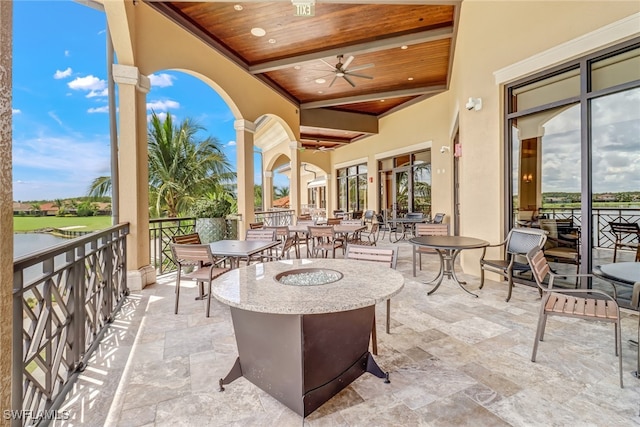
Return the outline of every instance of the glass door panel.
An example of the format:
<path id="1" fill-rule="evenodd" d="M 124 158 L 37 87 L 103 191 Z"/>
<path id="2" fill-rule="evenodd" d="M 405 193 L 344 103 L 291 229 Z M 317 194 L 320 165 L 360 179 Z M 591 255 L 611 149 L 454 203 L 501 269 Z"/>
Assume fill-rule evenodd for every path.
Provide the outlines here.
<path id="1" fill-rule="evenodd" d="M 394 193 L 393 208 L 392 217 L 396 218 L 399 217 L 404 217 L 411 209 L 409 196 L 411 191 L 410 186 L 410 172 L 409 168 L 404 168 L 402 169 L 395 169 L 393 177 L 394 181 L 393 183 Z"/>
<path id="2" fill-rule="evenodd" d="M 592 266 L 613 262 L 615 237 L 611 232 L 610 222 L 640 223 L 640 88 L 596 98 L 591 101 L 592 181 L 593 237 Z M 620 247 L 616 252 L 616 262 L 634 261 L 636 254 L 632 247 Z M 638 236 L 629 234 L 622 236 L 622 243 L 638 243 Z"/>

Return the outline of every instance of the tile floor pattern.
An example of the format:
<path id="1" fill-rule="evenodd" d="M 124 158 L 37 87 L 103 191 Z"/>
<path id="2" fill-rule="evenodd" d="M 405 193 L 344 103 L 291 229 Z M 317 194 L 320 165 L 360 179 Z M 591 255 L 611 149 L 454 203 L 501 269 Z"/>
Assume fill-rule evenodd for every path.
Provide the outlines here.
<path id="1" fill-rule="evenodd" d="M 547 326 L 545 341 L 540 344 L 536 364 L 530 361 L 540 299 L 536 289 L 518 285 L 510 302 L 505 303 L 506 285 L 488 280 L 483 289 L 478 291 L 479 278 L 461 275 L 481 297 L 473 298 L 447 279 L 432 297 L 425 294 L 430 287 L 411 277 L 411 245 L 401 241 L 398 268 L 406 278 L 404 290 L 392 300 L 392 334 L 384 333 L 384 303 L 377 307 L 379 349 L 378 364 L 391 375 L 391 385 L 366 373 L 304 420 L 242 377 L 226 387 L 226 392 L 218 393 L 218 379 L 226 375 L 237 356 L 229 309 L 216 301 L 212 303 L 212 317 L 205 318 L 203 301 L 195 301 L 196 287 L 185 281 L 178 315 L 173 314 L 175 276 L 164 276 L 153 285 L 131 296 L 86 371 L 82 374 L 64 406 L 72 418 L 63 425 L 154 426 L 402 426 L 619 426 L 640 425 L 640 382 L 631 375 L 636 363 L 636 349 L 626 342 L 637 335 L 638 314 L 625 311 L 622 327 L 625 389 L 619 389 L 613 325 L 551 317 Z M 425 256 L 417 280 L 435 276 L 437 256 Z"/>

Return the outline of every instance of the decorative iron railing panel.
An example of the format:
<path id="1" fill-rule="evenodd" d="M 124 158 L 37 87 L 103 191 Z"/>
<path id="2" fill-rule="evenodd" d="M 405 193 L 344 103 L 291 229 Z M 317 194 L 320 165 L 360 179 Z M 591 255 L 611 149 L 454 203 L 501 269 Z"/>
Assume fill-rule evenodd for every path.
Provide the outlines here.
<path id="1" fill-rule="evenodd" d="M 281 226 L 292 225 L 294 224 L 293 220 L 295 216 L 295 211 L 288 209 L 277 209 L 266 211 L 261 211 L 255 212 L 255 222 L 262 222 L 266 226 Z"/>
<path id="2" fill-rule="evenodd" d="M 150 257 L 151 263 L 155 268 L 158 275 L 166 274 L 176 271 L 176 266 L 172 258 L 170 246 L 173 236 L 193 233 L 197 231 L 196 222 L 196 218 L 190 217 L 183 217 L 179 218 L 168 218 L 154 219 L 150 220 L 150 227 L 149 231 L 150 241 Z M 225 239 L 237 239 L 237 220 L 233 219 L 225 219 L 224 228 L 220 236 L 214 238 L 214 240 Z"/>
<path id="3" fill-rule="evenodd" d="M 24 416 L 13 418 L 13 426 L 30 425 L 44 425 L 51 421 L 45 418 L 39 422 L 37 415 L 58 408 L 79 373 L 85 366 L 85 362 L 94 350 L 106 328 L 128 293 L 126 278 L 126 236 L 129 230 L 129 224 L 121 224 L 14 260 L 13 326 L 12 410 L 19 412 Z"/>
<path id="4" fill-rule="evenodd" d="M 617 222 L 640 223 L 640 209 L 636 208 L 595 208 L 592 210 L 593 220 L 593 246 L 596 248 L 614 248 L 615 237 L 610 229 L 609 222 Z M 552 219 L 571 219 L 575 227 L 580 227 L 582 223 L 581 212 L 579 208 L 571 209 L 544 209 L 540 211 L 540 214 Z M 632 235 L 624 237 L 624 243 L 633 242 L 636 237 Z"/>
<path id="5" fill-rule="evenodd" d="M 171 256 L 170 244 L 173 236 L 193 233 L 196 231 L 195 226 L 195 218 L 191 217 L 170 218 L 150 219 L 149 229 L 150 239 L 150 256 L 151 264 L 155 267 L 157 274 L 163 274 L 175 271 L 176 267 Z"/>

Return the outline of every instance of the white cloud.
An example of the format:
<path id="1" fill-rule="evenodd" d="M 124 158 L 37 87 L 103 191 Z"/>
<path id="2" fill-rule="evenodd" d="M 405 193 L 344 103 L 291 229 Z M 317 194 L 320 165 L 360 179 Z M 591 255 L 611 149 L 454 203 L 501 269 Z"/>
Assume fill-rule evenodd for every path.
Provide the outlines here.
<path id="1" fill-rule="evenodd" d="M 236 141 L 230 141 L 228 142 L 227 142 L 226 146 L 229 147 L 237 146 L 236 145 Z"/>
<path id="2" fill-rule="evenodd" d="M 64 52 L 64 56 L 67 57 L 71 56 L 70 52 L 69 50 L 65 50 Z"/>
<path id="3" fill-rule="evenodd" d="M 173 81 L 175 77 L 171 75 L 164 73 L 159 74 L 152 74 L 148 76 L 152 87 L 168 87 L 173 86 Z"/>
<path id="4" fill-rule="evenodd" d="M 61 126 L 63 126 L 63 122 L 61 120 L 56 114 L 55 112 L 51 111 L 47 113 L 49 114 L 48 115 Z"/>
<path id="5" fill-rule="evenodd" d="M 79 77 L 68 83 L 68 86 L 70 89 L 84 91 L 99 92 L 105 90 L 107 85 L 105 81 L 98 78 L 92 75 L 90 75 L 83 77 Z"/>
<path id="6" fill-rule="evenodd" d="M 148 102 L 146 106 L 147 110 L 162 111 L 167 111 L 170 109 L 176 109 L 180 108 L 180 104 L 178 102 L 170 100 L 159 100 Z"/>
<path id="7" fill-rule="evenodd" d="M 43 199 L 55 197 L 71 197 L 85 194 L 92 180 L 99 176 L 104 175 L 109 172 L 110 157 L 108 135 L 94 141 L 83 136 L 77 138 L 67 137 L 51 137 L 43 135 L 25 140 L 14 140 L 13 147 L 13 160 L 15 183 L 20 184 L 14 188 L 14 193 L 17 200 L 28 200 Z M 26 172 L 30 175 L 26 181 L 23 176 Z"/>
<path id="8" fill-rule="evenodd" d="M 14 109 L 16 108 L 12 109 L 12 113 L 13 115 L 20 114 L 22 113 L 20 109 Z"/>
<path id="9" fill-rule="evenodd" d="M 108 90 L 106 87 L 104 90 L 98 91 L 91 90 L 86 96 L 87 98 L 100 97 L 104 97 L 108 96 Z"/>
<path id="10" fill-rule="evenodd" d="M 91 114 L 94 113 L 108 113 L 109 111 L 109 107 L 107 106 L 104 106 L 100 107 L 90 108 L 86 111 Z"/>
<path id="11" fill-rule="evenodd" d="M 62 79 L 71 76 L 72 72 L 72 69 L 69 67 L 63 71 L 57 70 L 56 71 L 54 74 L 54 79 Z"/>

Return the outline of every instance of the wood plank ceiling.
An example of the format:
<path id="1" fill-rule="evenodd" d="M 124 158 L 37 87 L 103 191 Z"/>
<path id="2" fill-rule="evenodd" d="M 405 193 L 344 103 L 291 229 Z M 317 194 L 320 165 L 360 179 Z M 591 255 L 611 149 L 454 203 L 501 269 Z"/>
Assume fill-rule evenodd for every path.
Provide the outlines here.
<path id="1" fill-rule="evenodd" d="M 313 123 L 314 114 L 318 109 L 358 114 L 348 116 L 352 119 L 359 115 L 379 117 L 448 89 L 460 5 L 460 1 L 377 1 L 363 2 L 328 0 L 316 0 L 314 17 L 294 16 L 295 8 L 291 1 L 251 2 L 211 1 L 205 2 L 153 1 L 147 3 L 271 86 L 298 105 L 303 112 L 301 116 L 301 143 L 307 148 L 334 148 L 370 135 L 372 130 L 357 126 L 358 120 L 337 120 L 352 123 L 331 128 Z M 340 71 L 335 65 L 341 63 L 346 65 Z M 347 78 L 341 76 L 345 68 Z"/>

